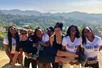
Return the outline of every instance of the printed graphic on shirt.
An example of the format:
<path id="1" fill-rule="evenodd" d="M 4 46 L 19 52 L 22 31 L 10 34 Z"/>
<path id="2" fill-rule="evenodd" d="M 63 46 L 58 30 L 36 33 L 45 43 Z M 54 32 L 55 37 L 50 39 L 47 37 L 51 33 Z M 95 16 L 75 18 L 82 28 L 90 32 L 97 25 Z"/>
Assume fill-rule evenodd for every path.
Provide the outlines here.
<path id="1" fill-rule="evenodd" d="M 66 46 L 66 50 L 70 52 L 76 53 L 77 47 L 82 44 L 82 39 L 80 38 L 75 38 L 75 40 L 73 42 L 71 41 L 69 36 L 67 36 L 63 38 L 62 45 L 65 46 Z"/>
<path id="2" fill-rule="evenodd" d="M 84 48 L 84 51 L 87 58 L 91 57 L 95 57 L 98 56 L 99 52 L 100 45 L 102 45 L 101 41 L 102 41 L 100 37 L 96 36 L 95 36 L 94 40 L 92 42 L 88 41 L 88 40 L 87 38 L 87 42 L 84 46 L 83 44 Z"/>

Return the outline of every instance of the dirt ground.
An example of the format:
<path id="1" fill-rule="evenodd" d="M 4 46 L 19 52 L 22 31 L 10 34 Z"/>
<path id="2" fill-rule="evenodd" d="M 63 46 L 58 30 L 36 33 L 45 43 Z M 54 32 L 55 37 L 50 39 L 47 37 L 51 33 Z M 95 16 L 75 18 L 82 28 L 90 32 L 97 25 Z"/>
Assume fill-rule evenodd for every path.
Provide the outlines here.
<path id="1" fill-rule="evenodd" d="M 0 68 L 10 68 L 10 65 L 8 64 L 9 62 L 9 60 L 7 56 L 6 55 L 5 51 L 1 51 L 0 49 Z M 19 65 L 17 65 L 16 68 L 21 68 L 21 66 Z"/>
<path id="2" fill-rule="evenodd" d="M 2 67 L 10 61 L 7 60 L 9 60 L 4 51 L 0 51 L 0 68 L 4 68 Z"/>
<path id="3" fill-rule="evenodd" d="M 9 60 L 5 53 L 5 52 L 0 50 L 0 68 L 10 68 L 8 64 Z M 102 51 L 100 51 L 99 58 L 99 62 L 100 64 L 99 63 L 100 68 L 102 68 Z M 18 66 L 17 68 L 22 68 Z"/>

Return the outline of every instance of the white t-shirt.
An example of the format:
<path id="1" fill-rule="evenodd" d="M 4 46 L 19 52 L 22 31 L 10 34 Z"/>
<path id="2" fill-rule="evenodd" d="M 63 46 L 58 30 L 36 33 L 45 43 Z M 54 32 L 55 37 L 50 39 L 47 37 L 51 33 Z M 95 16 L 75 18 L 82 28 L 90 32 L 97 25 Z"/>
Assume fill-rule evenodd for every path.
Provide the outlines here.
<path id="1" fill-rule="evenodd" d="M 94 39 L 91 43 L 87 38 L 86 43 L 87 44 L 83 45 L 84 48 L 84 52 L 86 56 L 86 58 L 90 58 L 91 57 L 92 58 L 93 56 L 93 58 L 98 56 L 99 52 L 99 49 L 102 44 L 102 41 L 100 37 L 96 36 L 95 37 Z"/>
<path id="2" fill-rule="evenodd" d="M 62 45 L 65 46 L 66 46 L 66 50 L 69 52 L 76 53 L 77 47 L 82 44 L 82 39 L 80 38 L 74 38 L 76 39 L 72 42 L 69 36 L 67 36 L 63 38 Z"/>
<path id="3" fill-rule="evenodd" d="M 44 43 L 49 41 L 49 37 L 47 33 L 45 33 L 42 38 L 42 40 Z"/>
<path id="4" fill-rule="evenodd" d="M 13 37 L 12 40 L 12 48 L 11 53 L 15 53 L 16 47 L 16 41 Z M 3 43 L 4 45 L 8 45 L 9 44 L 8 37 L 5 37 L 3 41 Z"/>

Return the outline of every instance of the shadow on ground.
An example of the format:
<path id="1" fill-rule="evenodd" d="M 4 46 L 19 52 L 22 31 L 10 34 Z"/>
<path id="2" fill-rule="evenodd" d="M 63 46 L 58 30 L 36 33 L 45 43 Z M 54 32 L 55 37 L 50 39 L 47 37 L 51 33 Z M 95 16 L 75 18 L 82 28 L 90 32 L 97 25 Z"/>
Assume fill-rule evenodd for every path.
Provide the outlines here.
<path id="1" fill-rule="evenodd" d="M 8 63 L 3 66 L 0 68 L 11 68 L 11 65 Z M 14 68 L 24 68 L 20 66 L 21 65 L 16 65 L 16 67 Z"/>

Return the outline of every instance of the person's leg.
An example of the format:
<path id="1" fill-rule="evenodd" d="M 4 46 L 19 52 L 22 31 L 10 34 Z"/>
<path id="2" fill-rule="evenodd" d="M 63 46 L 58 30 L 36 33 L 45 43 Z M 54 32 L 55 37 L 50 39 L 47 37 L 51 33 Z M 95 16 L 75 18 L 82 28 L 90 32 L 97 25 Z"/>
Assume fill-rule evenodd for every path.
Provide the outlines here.
<path id="1" fill-rule="evenodd" d="M 48 63 L 43 63 L 43 68 L 51 68 L 50 64 Z"/>
<path id="2" fill-rule="evenodd" d="M 43 65 L 43 63 L 38 63 L 38 68 L 45 68 Z"/>
<path id="3" fill-rule="evenodd" d="M 38 63 L 38 68 L 49 68 L 51 67 L 47 67 L 49 66 L 45 63 Z"/>
<path id="4" fill-rule="evenodd" d="M 31 60 L 32 68 L 37 68 L 37 61 L 32 59 Z"/>
<path id="5" fill-rule="evenodd" d="M 13 62 L 14 54 L 10 53 L 11 61 L 10 59 L 10 64 L 14 63 Z"/>
<path id="6" fill-rule="evenodd" d="M 72 59 L 70 58 L 74 58 L 78 57 L 78 55 L 71 53 L 63 51 L 58 50 L 56 55 L 60 57 L 66 57 Z"/>
<path id="7" fill-rule="evenodd" d="M 49 67 L 51 66 L 46 63 L 38 63 L 38 68 L 51 68 Z"/>
<path id="8" fill-rule="evenodd" d="M 24 68 L 29 68 L 30 63 L 30 59 L 29 59 L 25 57 L 24 62 Z"/>
<path id="9" fill-rule="evenodd" d="M 61 66 L 57 63 L 52 63 L 52 67 L 55 68 L 59 68 Z"/>
<path id="10" fill-rule="evenodd" d="M 46 68 L 51 68 L 51 64 L 49 63 L 48 62 Z"/>
<path id="11" fill-rule="evenodd" d="M 23 53 L 20 53 L 18 56 L 17 60 L 20 65 L 21 63 L 22 68 L 23 66 Z"/>
<path id="12" fill-rule="evenodd" d="M 12 59 L 12 63 L 11 67 L 14 68 L 15 66 L 16 61 L 17 63 L 17 58 L 19 54 L 20 53 L 16 51 L 14 54 L 13 58 Z"/>

